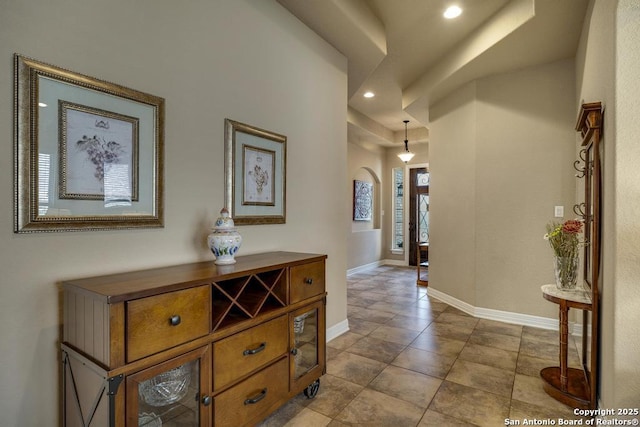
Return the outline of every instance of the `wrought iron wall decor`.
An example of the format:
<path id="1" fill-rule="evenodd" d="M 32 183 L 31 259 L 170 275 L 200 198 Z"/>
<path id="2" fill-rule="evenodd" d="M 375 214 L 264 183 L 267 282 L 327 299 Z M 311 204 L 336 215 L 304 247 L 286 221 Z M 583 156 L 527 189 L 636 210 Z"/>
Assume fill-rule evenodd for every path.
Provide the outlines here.
<path id="1" fill-rule="evenodd" d="M 372 221 L 373 199 L 373 183 L 358 180 L 354 180 L 353 213 L 353 221 Z"/>

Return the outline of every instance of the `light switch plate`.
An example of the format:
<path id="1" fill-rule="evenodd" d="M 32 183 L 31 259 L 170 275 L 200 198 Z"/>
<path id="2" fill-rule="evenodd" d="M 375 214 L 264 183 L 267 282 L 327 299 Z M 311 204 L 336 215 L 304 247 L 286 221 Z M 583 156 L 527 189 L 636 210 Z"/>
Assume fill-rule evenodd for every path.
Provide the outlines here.
<path id="1" fill-rule="evenodd" d="M 564 206 L 555 206 L 554 209 L 554 215 L 557 219 L 558 218 L 564 217 Z"/>

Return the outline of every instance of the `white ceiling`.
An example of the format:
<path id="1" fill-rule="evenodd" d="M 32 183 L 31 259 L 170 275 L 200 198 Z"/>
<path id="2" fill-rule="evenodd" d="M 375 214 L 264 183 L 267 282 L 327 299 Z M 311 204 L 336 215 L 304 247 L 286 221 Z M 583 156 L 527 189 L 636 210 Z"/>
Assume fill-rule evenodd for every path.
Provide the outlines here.
<path id="1" fill-rule="evenodd" d="M 409 140 L 419 142 L 428 141 L 428 106 L 468 82 L 494 73 L 503 73 L 538 64 L 542 64 L 575 56 L 588 0 L 276 0 L 348 58 L 349 138 L 389 146 L 401 144 L 404 139 L 404 120 L 409 120 Z M 462 16 L 447 21 L 442 15 L 445 9 L 455 3 L 463 9 Z M 377 95 L 369 99 L 362 97 L 367 90 Z"/>

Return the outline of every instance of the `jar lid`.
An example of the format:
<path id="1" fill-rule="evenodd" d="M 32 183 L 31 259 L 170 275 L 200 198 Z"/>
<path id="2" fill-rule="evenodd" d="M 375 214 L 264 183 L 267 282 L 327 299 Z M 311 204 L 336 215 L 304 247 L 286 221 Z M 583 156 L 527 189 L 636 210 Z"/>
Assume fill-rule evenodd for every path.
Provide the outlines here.
<path id="1" fill-rule="evenodd" d="M 220 217 L 218 217 L 215 223 L 214 229 L 219 230 L 231 230 L 235 229 L 234 222 L 229 213 L 228 209 L 225 206 L 220 212 Z"/>

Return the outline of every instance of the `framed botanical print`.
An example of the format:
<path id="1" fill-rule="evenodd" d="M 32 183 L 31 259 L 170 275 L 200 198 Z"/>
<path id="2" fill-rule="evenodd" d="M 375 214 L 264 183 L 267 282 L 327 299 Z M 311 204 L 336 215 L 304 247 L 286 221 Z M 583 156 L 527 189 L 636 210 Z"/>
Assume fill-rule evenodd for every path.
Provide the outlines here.
<path id="1" fill-rule="evenodd" d="M 249 145 L 242 146 L 242 167 L 244 171 L 242 183 L 243 190 L 241 204 L 245 206 L 253 205 L 258 206 L 275 206 L 275 191 L 274 178 L 276 174 L 275 165 L 276 155 L 275 151 Z"/>
<path id="2" fill-rule="evenodd" d="M 60 183 L 59 198 L 67 199 L 107 200 L 111 203 L 117 201 L 138 201 L 138 144 L 139 120 L 140 119 L 64 101 L 59 101 L 60 126 L 60 158 Z"/>
<path id="3" fill-rule="evenodd" d="M 225 199 L 228 209 L 233 217 L 236 224 L 277 224 L 286 222 L 286 136 L 228 119 L 225 119 Z"/>

